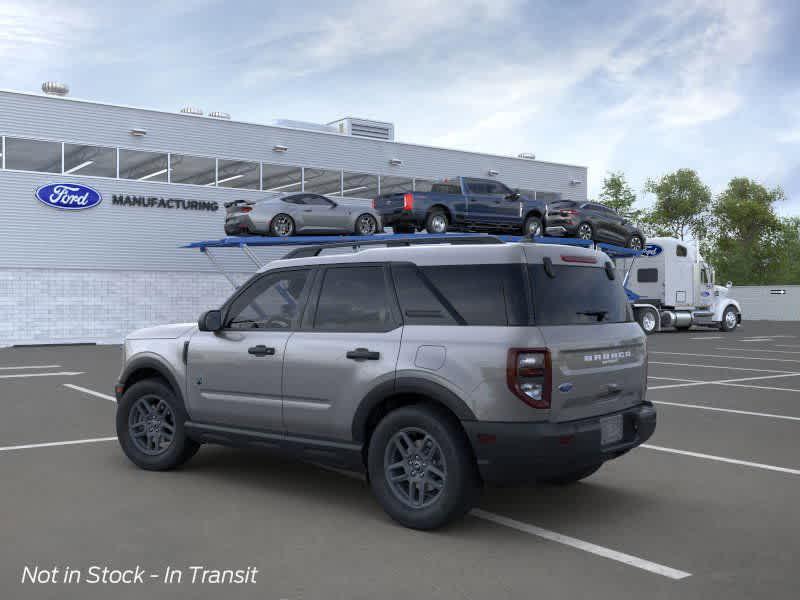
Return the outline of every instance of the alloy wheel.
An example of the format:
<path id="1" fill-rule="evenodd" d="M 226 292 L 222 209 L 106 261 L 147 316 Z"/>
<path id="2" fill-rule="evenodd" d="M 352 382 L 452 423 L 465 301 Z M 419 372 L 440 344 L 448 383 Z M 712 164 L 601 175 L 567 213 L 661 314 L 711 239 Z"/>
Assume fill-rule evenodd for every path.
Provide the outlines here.
<path id="1" fill-rule="evenodd" d="M 446 232 L 447 224 L 446 217 L 440 214 L 434 216 L 430 219 L 430 223 L 433 233 L 442 233 Z"/>
<path id="2" fill-rule="evenodd" d="M 732 329 L 736 326 L 737 322 L 737 314 L 732 310 L 728 310 L 730 311 L 726 311 L 725 318 L 725 323 L 728 329 Z"/>
<path id="3" fill-rule="evenodd" d="M 637 236 L 633 236 L 630 240 L 628 245 L 630 249 L 637 250 L 641 250 L 642 248 L 642 240 L 641 238 Z"/>
<path id="4" fill-rule="evenodd" d="M 592 240 L 592 229 L 590 225 L 586 223 L 584 223 L 579 226 L 577 234 L 578 234 L 578 238 L 586 240 Z"/>
<path id="5" fill-rule="evenodd" d="M 656 327 L 656 319 L 654 314 L 651 310 L 647 310 L 642 316 L 642 320 L 641 322 L 643 330 L 647 333 L 650 333 L 654 331 Z"/>
<path id="6" fill-rule="evenodd" d="M 417 509 L 425 508 L 436 502 L 443 493 L 447 480 L 447 467 L 441 447 L 434 437 L 424 430 L 416 427 L 409 427 L 401 430 L 394 434 L 387 445 L 384 458 L 384 474 L 391 490 L 400 502 L 408 508 Z"/>
<path id="7" fill-rule="evenodd" d="M 526 232 L 528 236 L 533 237 L 540 237 L 542 234 L 542 226 L 539 220 L 534 219 L 530 221 L 527 232 Z"/>
<path id="8" fill-rule="evenodd" d="M 148 394 L 138 399 L 131 408 L 128 417 L 128 432 L 133 443 L 140 452 L 150 456 L 159 456 L 168 450 L 173 442 L 176 427 L 174 415 L 169 405 L 156 395 Z"/>
<path id="9" fill-rule="evenodd" d="M 285 237 L 291 235 L 293 229 L 293 225 L 290 217 L 281 214 L 275 217 L 272 224 L 272 229 L 275 234 L 280 237 Z"/>
<path id="10" fill-rule="evenodd" d="M 376 232 L 377 226 L 374 218 L 370 215 L 365 214 L 359 217 L 357 225 L 358 232 L 363 235 L 370 235 Z"/>

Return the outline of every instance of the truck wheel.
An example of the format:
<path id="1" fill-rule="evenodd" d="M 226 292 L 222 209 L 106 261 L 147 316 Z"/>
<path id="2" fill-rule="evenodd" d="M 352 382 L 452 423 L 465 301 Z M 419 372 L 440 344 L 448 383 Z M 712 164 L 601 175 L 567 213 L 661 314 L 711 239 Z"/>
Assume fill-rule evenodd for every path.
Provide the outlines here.
<path id="1" fill-rule="evenodd" d="M 535 216 L 531 216 L 526 219 L 524 226 L 523 235 L 533 238 L 535 237 L 539 237 L 543 235 L 543 227 L 541 219 Z"/>
<path id="2" fill-rule="evenodd" d="M 160 379 L 154 378 L 140 380 L 126 390 L 117 407 L 116 420 L 117 437 L 124 452 L 131 461 L 142 469 L 159 471 L 172 469 L 181 465 L 190 459 L 199 450 L 199 444 L 186 436 L 184 426 L 188 418 L 182 404 L 168 385 Z"/>
<path id="3" fill-rule="evenodd" d="M 729 306 L 724 310 L 722 321 L 720 326 L 720 330 L 726 332 L 732 331 L 737 328 L 738 322 L 738 318 L 737 313 L 734 307 Z"/>
<path id="4" fill-rule="evenodd" d="M 567 485 L 575 483 L 592 475 L 602 466 L 602 463 L 601 463 L 573 471 L 569 471 L 556 476 L 537 479 L 537 482 L 554 485 Z"/>
<path id="5" fill-rule="evenodd" d="M 425 227 L 428 233 L 435 234 L 443 234 L 447 232 L 449 224 L 448 222 L 448 218 L 445 212 L 440 209 L 433 209 L 426 218 Z"/>
<path id="6" fill-rule="evenodd" d="M 577 238 L 585 240 L 592 240 L 594 233 L 592 226 L 588 222 L 584 222 L 579 225 L 577 229 Z"/>
<path id="7" fill-rule="evenodd" d="M 636 319 L 639 324 L 646 335 L 649 335 L 653 333 L 657 330 L 659 317 L 656 311 L 648 308 L 636 309 Z"/>
<path id="8" fill-rule="evenodd" d="M 411 405 L 392 411 L 379 422 L 370 440 L 368 454 L 368 467 L 371 488 L 378 501 L 389 516 L 406 527 L 424 530 L 436 529 L 465 515 L 477 502 L 480 486 L 476 466 L 466 437 L 451 418 L 429 406 Z"/>

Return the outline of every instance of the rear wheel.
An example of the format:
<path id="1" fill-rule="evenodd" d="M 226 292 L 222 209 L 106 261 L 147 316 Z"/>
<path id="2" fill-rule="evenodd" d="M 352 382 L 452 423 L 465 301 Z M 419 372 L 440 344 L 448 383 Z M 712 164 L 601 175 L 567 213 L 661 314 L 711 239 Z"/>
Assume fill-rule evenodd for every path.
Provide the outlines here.
<path id="1" fill-rule="evenodd" d="M 629 239 L 627 243 L 627 247 L 634 250 L 643 250 L 643 239 L 638 235 L 632 235 Z"/>
<path id="2" fill-rule="evenodd" d="M 729 332 L 734 330 L 738 325 L 738 316 L 736 310 L 732 306 L 728 306 L 724 311 L 722 321 L 720 327 L 721 331 Z"/>
<path id="3" fill-rule="evenodd" d="M 372 215 L 366 213 L 358 216 L 356 223 L 356 233 L 359 235 L 372 235 L 376 233 L 378 228 L 377 221 Z"/>
<path id="4" fill-rule="evenodd" d="M 593 229 L 590 223 L 584 222 L 579 225 L 576 232 L 579 239 L 592 240 L 594 235 Z"/>
<path id="5" fill-rule="evenodd" d="M 141 468 L 149 470 L 168 470 L 180 466 L 192 457 L 198 450 L 199 444 L 186 436 L 184 427 L 187 417 L 183 406 L 170 387 L 162 379 L 144 379 L 134 384 L 126 390 L 117 407 L 116 426 L 119 443 L 129 459 Z"/>
<path id="6" fill-rule="evenodd" d="M 653 333 L 657 330 L 659 315 L 654 309 L 646 308 L 641 309 L 636 309 L 635 315 L 637 321 L 646 335 L 649 335 Z"/>
<path id="7" fill-rule="evenodd" d="M 524 235 L 532 238 L 542 236 L 543 232 L 543 227 L 541 219 L 535 216 L 531 216 L 526 219 L 524 226 L 523 233 Z"/>
<path id="8" fill-rule="evenodd" d="M 434 209 L 427 215 L 425 226 L 428 233 L 435 234 L 443 234 L 447 232 L 449 224 L 448 218 L 445 212 L 440 209 Z"/>
<path id="9" fill-rule="evenodd" d="M 372 490 L 381 505 L 390 517 L 407 527 L 426 530 L 438 528 L 466 514 L 477 502 L 479 490 L 479 477 L 468 442 L 456 423 L 444 413 L 425 405 L 411 405 L 390 412 L 377 426 L 370 440 L 368 454 L 368 468 Z"/>
<path id="10" fill-rule="evenodd" d="M 294 220 L 288 215 L 282 213 L 277 215 L 271 220 L 269 229 L 272 236 L 279 237 L 287 237 L 293 235 L 295 228 Z"/>
<path id="11" fill-rule="evenodd" d="M 571 471 L 555 476 L 537 479 L 541 483 L 556 485 L 567 485 L 575 483 L 592 475 L 603 465 L 600 463 L 572 471 Z"/>

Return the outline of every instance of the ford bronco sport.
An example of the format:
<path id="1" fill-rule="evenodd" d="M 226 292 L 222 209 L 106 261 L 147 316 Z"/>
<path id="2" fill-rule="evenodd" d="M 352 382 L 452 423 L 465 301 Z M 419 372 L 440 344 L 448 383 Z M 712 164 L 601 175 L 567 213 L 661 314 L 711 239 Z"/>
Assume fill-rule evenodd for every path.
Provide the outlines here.
<path id="1" fill-rule="evenodd" d="M 117 387 L 117 435 L 127 457 L 143 469 L 164 470 L 182 465 L 205 443 L 272 448 L 310 461 L 365 471 L 378 502 L 393 519 L 412 528 L 433 529 L 456 519 L 475 506 L 482 484 L 537 481 L 563 484 L 578 481 L 648 439 L 655 429 L 656 412 L 646 398 L 647 358 L 645 336 L 633 318 L 621 283 L 605 253 L 582 248 L 530 243 L 386 247 L 273 261 L 237 290 L 221 309 L 207 311 L 197 323 L 160 326 L 133 332 L 125 341 L 124 364 Z"/>

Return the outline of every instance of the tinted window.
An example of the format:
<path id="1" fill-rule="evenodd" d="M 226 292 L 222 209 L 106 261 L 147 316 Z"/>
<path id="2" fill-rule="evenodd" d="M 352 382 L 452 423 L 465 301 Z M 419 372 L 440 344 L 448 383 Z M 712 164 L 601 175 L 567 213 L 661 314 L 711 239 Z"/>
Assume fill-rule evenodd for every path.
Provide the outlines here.
<path id="1" fill-rule="evenodd" d="M 56 142 L 48 142 L 36 140 L 5 137 L 5 169 L 11 169 L 46 172 L 51 173 L 61 173 L 62 159 L 61 144 Z"/>
<path id="2" fill-rule="evenodd" d="M 232 303 L 228 312 L 226 327 L 233 329 L 289 329 L 295 327 L 300 316 L 301 307 L 300 298 L 309 278 L 310 270 L 295 270 L 266 275 L 257 279 L 240 295 Z"/>
<path id="3" fill-rule="evenodd" d="M 456 184 L 446 183 L 437 183 L 430 186 L 430 191 L 435 193 L 452 194 L 461 194 L 461 190 L 460 186 Z"/>
<path id="4" fill-rule="evenodd" d="M 653 283 L 658 281 L 658 270 L 655 268 L 644 268 L 637 270 L 637 281 L 641 283 Z"/>
<path id="5" fill-rule="evenodd" d="M 179 183 L 201 185 L 214 185 L 216 181 L 216 160 L 211 158 L 172 154 L 170 155 L 171 183 Z"/>
<path id="6" fill-rule="evenodd" d="M 305 195 L 297 195 L 293 196 L 284 197 L 281 201 L 292 204 L 307 204 Z"/>
<path id="7" fill-rule="evenodd" d="M 625 322 L 630 320 L 627 299 L 619 278 L 610 281 L 604 268 L 556 265 L 552 266 L 554 277 L 550 277 L 545 271 L 543 265 L 530 265 L 529 270 L 533 287 L 534 305 L 534 317 L 537 325 L 558 325 Z"/>
<path id="8" fill-rule="evenodd" d="M 392 319 L 390 309 L 390 299 L 386 285 L 383 266 L 360 266 L 358 267 L 339 267 L 326 270 L 320 293 L 314 324 L 316 330 L 340 331 L 388 331 L 392 326 Z"/>
<path id="9" fill-rule="evenodd" d="M 380 194 L 402 193 L 411 192 L 413 191 L 413 179 L 405 177 L 381 176 L 380 179 Z"/>
<path id="10" fill-rule="evenodd" d="M 302 169 L 298 167 L 280 165 L 276 165 L 264 163 L 262 166 L 262 188 L 264 191 L 285 192 L 297 192 L 302 191 Z"/>
<path id="11" fill-rule="evenodd" d="M 485 194 L 489 193 L 489 187 L 487 183 L 480 181 L 466 180 L 466 182 L 469 192 L 475 194 Z"/>
<path id="12" fill-rule="evenodd" d="M 686 247 L 679 245 L 676 248 L 676 256 L 681 257 L 686 257 L 687 255 L 687 251 Z"/>
<path id="13" fill-rule="evenodd" d="M 117 151 L 113 148 L 68 144 L 64 145 L 64 174 L 70 174 L 107 177 L 112 178 L 116 177 L 117 161 Z"/>
<path id="14" fill-rule="evenodd" d="M 508 195 L 512 193 L 510 189 L 503 184 L 498 182 L 489 182 L 485 183 L 488 194 L 503 195 Z"/>
<path id="15" fill-rule="evenodd" d="M 260 165 L 254 162 L 227 160 L 218 160 L 218 176 L 217 185 L 221 187 L 226 187 L 257 190 L 260 189 Z"/>
<path id="16" fill-rule="evenodd" d="M 305 203 L 310 205 L 321 206 L 325 206 L 329 207 L 333 205 L 332 201 L 324 197 L 315 195 L 306 195 L 305 198 Z"/>
<path id="17" fill-rule="evenodd" d="M 524 325 L 528 323 L 526 306 L 527 301 L 524 287 L 522 269 L 517 265 L 455 265 L 422 267 L 418 268 L 424 281 L 456 323 L 477 326 L 495 326 Z M 405 292 L 401 298 L 405 297 L 404 311 L 408 309 L 416 309 L 416 300 L 410 300 Z"/>
<path id="18" fill-rule="evenodd" d="M 341 181 L 342 173 L 338 170 L 331 170 L 311 168 L 304 169 L 304 190 L 318 194 L 331 195 L 341 195 Z"/>
<path id="19" fill-rule="evenodd" d="M 349 172 L 345 171 L 343 174 L 343 184 L 342 196 L 368 199 L 377 197 L 378 193 L 378 176 L 374 175 Z"/>
<path id="20" fill-rule="evenodd" d="M 168 158 L 167 154 L 143 151 L 119 149 L 119 177 L 125 179 L 132 179 L 144 181 L 163 182 L 168 182 Z"/>
<path id="21" fill-rule="evenodd" d="M 405 324 L 410 325 L 459 325 L 456 312 L 430 283 L 420 276 L 418 269 L 415 265 L 392 265 L 392 272 Z"/>

